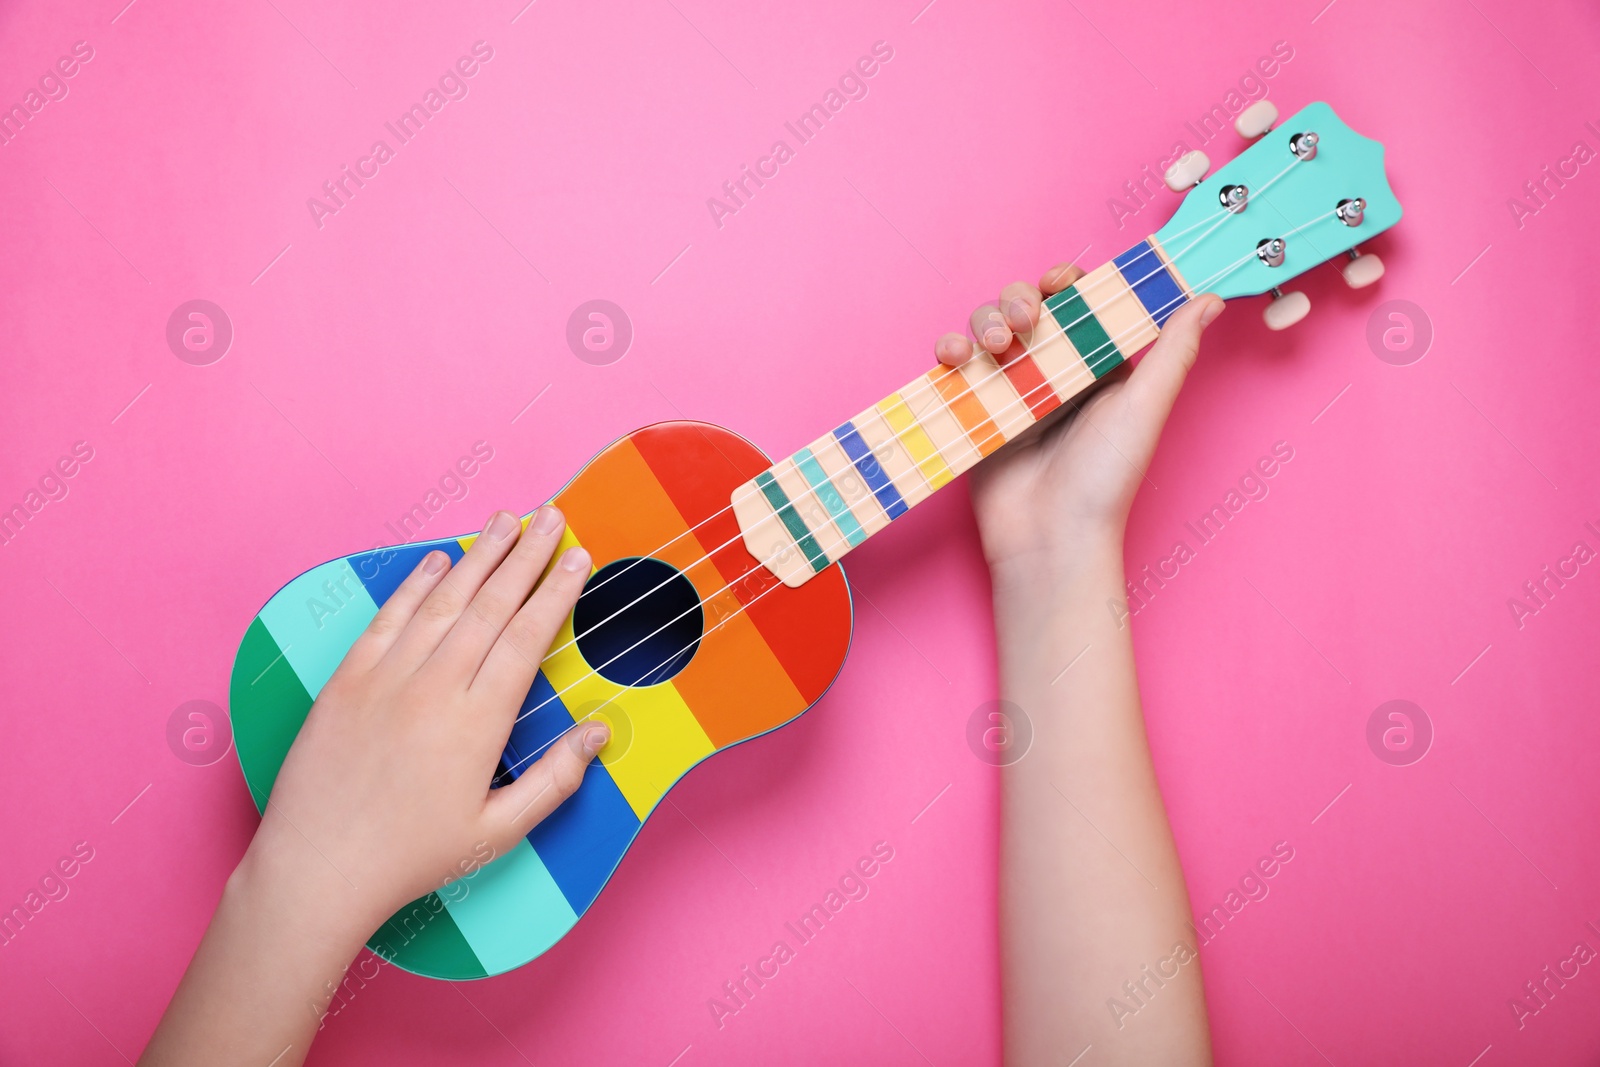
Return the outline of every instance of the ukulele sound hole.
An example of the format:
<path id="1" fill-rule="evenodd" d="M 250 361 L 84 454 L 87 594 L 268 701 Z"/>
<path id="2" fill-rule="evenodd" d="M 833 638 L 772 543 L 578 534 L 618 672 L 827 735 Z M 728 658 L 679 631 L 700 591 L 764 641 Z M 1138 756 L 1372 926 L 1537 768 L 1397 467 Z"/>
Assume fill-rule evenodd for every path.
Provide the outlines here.
<path id="1" fill-rule="evenodd" d="M 656 685 L 673 677 L 689 663 L 703 634 L 703 609 L 694 585 L 674 567 L 655 558 L 639 557 L 615 560 L 599 569 L 588 581 L 573 613 L 575 640 L 583 659 L 605 679 L 624 686 Z"/>

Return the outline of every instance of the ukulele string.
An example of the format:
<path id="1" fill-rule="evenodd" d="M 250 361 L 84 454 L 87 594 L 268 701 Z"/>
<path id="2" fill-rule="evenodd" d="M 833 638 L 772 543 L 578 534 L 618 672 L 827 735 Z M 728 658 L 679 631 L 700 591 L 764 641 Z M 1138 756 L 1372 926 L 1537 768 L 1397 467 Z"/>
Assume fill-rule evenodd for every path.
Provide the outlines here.
<path id="1" fill-rule="evenodd" d="M 707 517 L 663 544 L 633 560 L 620 570 L 608 575 L 593 586 L 585 589 L 579 597 L 586 596 L 626 573 L 645 559 L 654 556 L 678 541 L 718 518 L 734 507 L 731 502 L 717 512 Z M 1170 257 L 1170 262 L 1175 265 L 1179 259 L 1235 213 L 1225 208 L 1214 215 L 1201 219 L 1170 235 L 1166 241 L 1171 242 L 1208 223 L 1210 227 L 1192 242 Z M 975 393 L 976 389 L 1033 353 L 1037 346 L 1030 346 L 1011 360 L 997 365 L 988 375 L 974 383 L 969 383 L 966 389 L 955 394 L 952 401 Z M 596 623 L 591 629 L 597 629 L 630 608 L 640 600 L 653 594 L 674 579 L 668 578 L 632 602 Z M 1297 156 L 1258 190 L 1256 196 L 1261 196 L 1302 160 Z M 1109 274 L 1079 291 L 1080 296 L 1086 294 L 1114 280 L 1114 276 Z M 691 566 L 702 562 L 743 537 L 742 533 L 713 549 Z M 1148 275 L 1127 284 L 1131 288 L 1163 272 L 1165 265 L 1159 263 Z M 1060 327 L 1063 332 L 1093 316 L 1090 312 Z M 902 430 L 892 433 L 889 439 L 898 442 L 901 436 L 917 427 L 909 426 Z M 778 516 L 772 514 L 757 520 L 752 529 Z M 808 487 L 797 499 L 817 493 L 816 487 Z M 547 657 L 563 650 L 566 646 L 548 652 Z M 908 399 L 906 405 L 910 411 L 911 405 Z M 934 387 L 929 383 L 928 390 Z"/>
<path id="2" fill-rule="evenodd" d="M 758 563 L 714 592 L 710 598 L 697 600 L 696 606 L 685 611 L 657 628 L 598 666 L 589 669 L 588 673 L 543 700 L 538 704 L 517 716 L 513 725 L 569 692 L 595 675 L 601 670 L 695 611 L 703 609 L 707 599 L 714 599 L 751 575 L 763 571 L 766 565 Z M 689 645 L 675 651 L 645 674 L 641 680 L 649 678 L 666 667 L 678 658 L 697 647 L 706 637 L 739 616 L 744 614 L 756 603 L 777 589 L 785 587 L 782 582 L 776 582 L 726 616 Z M 566 733 L 565 728 L 561 733 L 542 744 L 533 752 L 523 757 L 496 778 L 501 780 L 540 755 Z M 615 701 L 622 692 L 637 689 L 640 682 L 620 686 L 618 690 L 574 721 L 575 725 L 592 717 L 598 712 Z M 1208 285 L 1231 273 L 1256 255 L 1253 251 L 1199 283 L 1200 286 Z M 1079 377 L 1074 384 L 1080 383 L 1086 386 L 1096 379 L 1093 375 L 1099 364 L 1085 366 L 1090 375 L 1087 379 Z M 1313 219 L 1289 232 L 1290 235 L 1337 213 L 1333 211 Z M 1181 294 L 1157 310 L 1165 310 L 1170 306 L 1174 307 L 1190 298 Z M 1019 402 L 1026 403 L 1026 397 L 1042 388 L 1050 387 L 1049 382 L 1034 387 L 1012 404 Z M 1114 345 L 1115 340 L 1134 334 L 1145 327 L 1141 326 L 1125 332 L 1116 339 L 1108 339 L 1107 344 Z M 1002 435 L 998 431 L 973 446 L 975 450 L 988 441 Z M 575 638 L 561 647 L 566 647 L 576 642 Z M 1110 356 L 1098 361 L 1102 365 Z M 831 546 L 837 548 L 843 540 Z M 1107 346 L 1103 344 L 1094 351 Z"/>

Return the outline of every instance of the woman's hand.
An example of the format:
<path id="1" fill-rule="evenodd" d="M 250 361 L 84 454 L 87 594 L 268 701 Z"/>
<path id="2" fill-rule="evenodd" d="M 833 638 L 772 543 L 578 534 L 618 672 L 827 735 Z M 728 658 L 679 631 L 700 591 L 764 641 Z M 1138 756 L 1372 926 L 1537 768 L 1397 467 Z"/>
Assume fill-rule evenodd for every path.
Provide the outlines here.
<path id="1" fill-rule="evenodd" d="M 1209 294 L 1196 297 L 1168 319 L 1159 339 L 1135 369 L 1120 368 L 1106 378 L 1086 401 L 1066 404 L 974 470 L 971 493 L 988 563 L 996 571 L 1038 565 L 1071 544 L 1114 545 L 1119 552 L 1127 515 L 1176 396 L 1196 358 L 1201 332 L 1224 308 L 1222 300 Z M 1020 281 L 1004 287 L 997 304 L 983 305 L 972 314 L 971 329 L 979 344 L 1001 362 L 1016 333 L 1030 332 L 1038 323 L 1043 297 L 1061 291 L 1084 275 L 1076 266 L 1062 264 L 1045 273 L 1038 288 Z M 948 333 L 936 343 L 939 361 L 956 367 L 973 356 L 973 343 L 961 334 Z"/>
<path id="2" fill-rule="evenodd" d="M 390 597 L 321 692 L 273 786 L 269 807 L 250 852 L 295 857 L 296 864 L 323 861 L 341 875 L 366 935 L 402 905 L 481 865 L 483 854 L 502 855 L 577 788 L 589 761 L 608 738 L 603 723 L 578 726 L 513 783 L 492 792 L 488 788 L 516 715 L 551 641 L 575 603 L 589 573 L 589 556 L 582 548 L 569 548 L 539 583 L 566 526 L 558 509 L 547 505 L 534 515 L 525 530 L 511 513 L 498 511 L 455 567 L 444 552 L 432 551 Z"/>
<path id="3" fill-rule="evenodd" d="M 524 528 L 514 515 L 498 511 L 454 568 L 445 552 L 431 552 L 388 599 L 318 696 L 274 783 L 265 814 L 246 855 L 230 878 L 210 927 L 141 1062 L 145 1064 L 268 1063 L 288 1067 L 303 1060 L 330 994 L 367 937 L 398 908 L 503 854 L 580 786 L 586 766 L 610 737 L 602 722 L 578 723 L 512 783 L 491 792 L 489 785 L 517 714 L 552 640 L 571 611 L 590 571 L 589 555 L 571 547 L 549 566 L 566 524 L 557 508 L 546 506 Z"/>

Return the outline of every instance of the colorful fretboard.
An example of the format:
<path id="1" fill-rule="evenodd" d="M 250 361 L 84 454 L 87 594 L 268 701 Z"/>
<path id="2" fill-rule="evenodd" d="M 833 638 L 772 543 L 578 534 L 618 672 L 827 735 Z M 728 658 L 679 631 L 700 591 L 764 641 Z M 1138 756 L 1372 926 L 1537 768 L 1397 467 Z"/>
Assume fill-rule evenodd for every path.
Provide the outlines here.
<path id="1" fill-rule="evenodd" d="M 1153 341 L 1168 317 L 1192 295 L 1187 283 L 1152 236 L 1047 299 L 1037 328 L 997 357 L 979 347 L 974 358 L 958 369 L 940 365 L 737 488 L 732 495 L 733 507 L 748 550 L 787 585 L 797 587 Z"/>

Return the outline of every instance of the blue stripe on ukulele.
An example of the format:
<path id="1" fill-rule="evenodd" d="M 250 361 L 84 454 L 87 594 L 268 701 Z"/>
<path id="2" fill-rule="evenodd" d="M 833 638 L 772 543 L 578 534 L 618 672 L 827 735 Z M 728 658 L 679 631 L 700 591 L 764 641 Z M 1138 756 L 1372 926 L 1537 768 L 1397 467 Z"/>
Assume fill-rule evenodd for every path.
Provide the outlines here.
<path id="1" fill-rule="evenodd" d="M 601 760 L 595 758 L 587 768 L 580 788 L 526 836 L 575 914 L 581 914 L 595 898 L 637 832 L 640 822 Z M 513 779 L 526 771 L 546 745 L 560 737 L 576 721 L 541 671 L 521 708 L 503 757 Z"/>
<path id="2" fill-rule="evenodd" d="M 350 556 L 350 565 L 374 602 L 381 607 L 403 581 L 429 552 L 438 549 L 447 553 L 453 562 L 459 561 L 464 554 L 457 539 L 447 539 L 442 541 L 413 544 L 404 544 Z"/>
<path id="3" fill-rule="evenodd" d="M 862 528 L 843 500 L 809 448 L 803 447 L 794 456 L 795 464 L 813 488 L 851 547 L 860 544 L 866 536 Z"/>
<path id="4" fill-rule="evenodd" d="M 847 421 L 832 432 L 846 454 L 868 485 L 891 520 L 897 518 L 908 510 L 899 492 L 859 434 L 852 422 Z"/>
<path id="5" fill-rule="evenodd" d="M 1158 327 L 1163 326 L 1167 318 L 1187 301 L 1187 297 L 1178 286 L 1159 257 L 1145 240 L 1114 258 L 1114 264 L 1135 293 Z"/>

